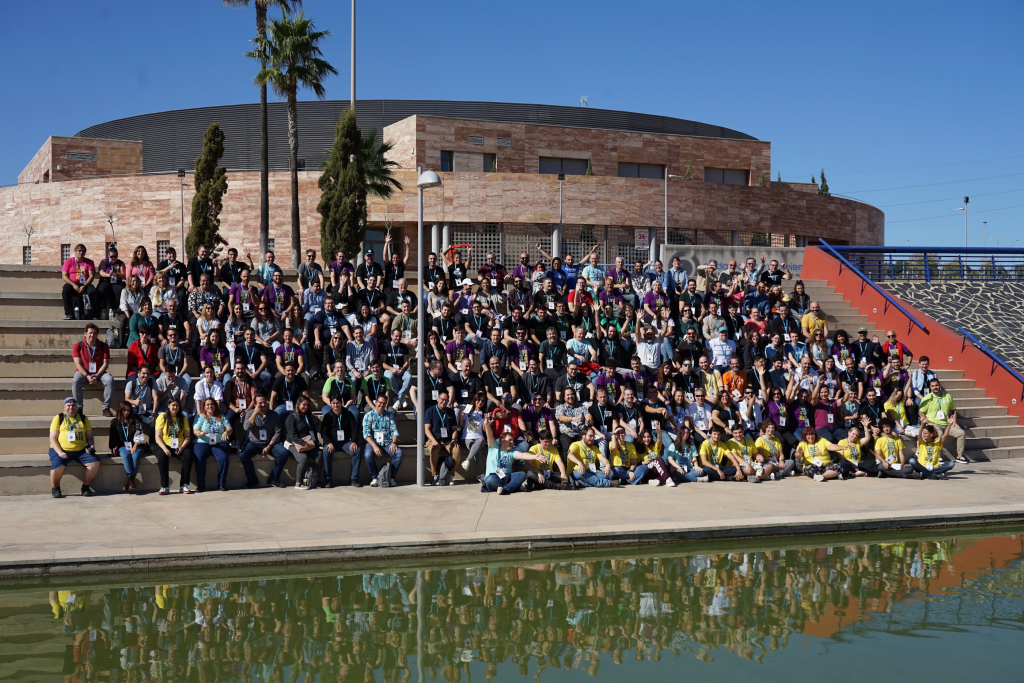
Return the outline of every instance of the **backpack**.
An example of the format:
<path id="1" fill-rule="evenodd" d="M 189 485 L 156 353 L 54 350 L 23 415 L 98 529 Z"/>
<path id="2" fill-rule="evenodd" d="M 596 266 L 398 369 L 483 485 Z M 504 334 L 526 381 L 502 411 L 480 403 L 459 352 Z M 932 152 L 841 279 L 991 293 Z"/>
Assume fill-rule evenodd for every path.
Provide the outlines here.
<path id="1" fill-rule="evenodd" d="M 118 349 L 122 348 L 120 329 L 117 327 L 108 327 L 106 334 L 106 343 L 110 349 Z"/>
<path id="2" fill-rule="evenodd" d="M 392 487 L 391 476 L 391 466 L 390 462 L 384 464 L 379 471 L 377 477 L 378 483 L 378 487 L 383 488 Z"/>
<path id="3" fill-rule="evenodd" d="M 313 489 L 318 487 L 320 482 L 319 469 L 317 462 L 314 460 L 310 460 L 309 465 L 304 474 L 301 484 L 306 487 Z"/>

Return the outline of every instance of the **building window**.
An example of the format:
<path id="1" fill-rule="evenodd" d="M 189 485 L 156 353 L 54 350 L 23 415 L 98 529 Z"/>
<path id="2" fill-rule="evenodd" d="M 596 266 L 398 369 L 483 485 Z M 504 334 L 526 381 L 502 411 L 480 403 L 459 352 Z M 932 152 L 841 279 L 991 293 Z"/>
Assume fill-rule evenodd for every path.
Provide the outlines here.
<path id="1" fill-rule="evenodd" d="M 474 135 L 470 135 L 468 138 L 468 143 L 472 145 L 480 145 L 480 146 L 484 145 L 484 136 Z"/>
<path id="2" fill-rule="evenodd" d="M 441 151 L 441 169 L 440 167 L 441 172 L 453 172 L 453 152 L 449 151 Z"/>
<path id="3" fill-rule="evenodd" d="M 483 156 L 483 172 L 488 173 L 497 171 L 496 158 L 496 154 L 485 153 Z"/>
<path id="4" fill-rule="evenodd" d="M 620 162 L 618 165 L 618 176 L 631 178 L 664 179 L 664 165 L 658 164 L 650 164 L 626 162 Z"/>
<path id="5" fill-rule="evenodd" d="M 68 160 L 72 160 L 92 162 L 97 162 L 97 153 L 93 152 L 77 152 L 67 151 L 65 157 Z"/>
<path id="6" fill-rule="evenodd" d="M 61 244 L 61 251 L 60 249 L 61 257 L 61 266 L 65 262 L 71 257 L 72 253 L 71 248 L 71 244 Z"/>
<path id="7" fill-rule="evenodd" d="M 32 265 L 32 257 L 31 246 L 23 246 L 23 265 Z"/>
<path id="8" fill-rule="evenodd" d="M 163 261 L 167 259 L 167 252 L 170 247 L 170 242 L 167 240 L 157 240 L 157 258 L 158 262 Z"/>
<path id="9" fill-rule="evenodd" d="M 556 174 L 563 173 L 567 175 L 586 175 L 588 160 L 584 159 L 556 158 L 548 157 L 539 157 L 539 173 L 544 174 Z"/>
<path id="10" fill-rule="evenodd" d="M 749 185 L 749 170 L 733 169 L 705 168 L 704 181 L 709 183 L 713 183 L 737 185 Z"/>

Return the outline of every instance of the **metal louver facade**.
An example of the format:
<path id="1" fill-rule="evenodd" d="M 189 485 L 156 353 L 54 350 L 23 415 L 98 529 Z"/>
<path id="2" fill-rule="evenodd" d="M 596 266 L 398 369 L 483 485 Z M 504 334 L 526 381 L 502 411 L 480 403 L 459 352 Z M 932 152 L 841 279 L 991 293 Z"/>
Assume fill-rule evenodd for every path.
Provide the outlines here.
<path id="1" fill-rule="evenodd" d="M 258 170 L 260 156 L 259 103 L 167 111 L 124 118 L 95 125 L 78 132 L 75 137 L 141 141 L 143 145 L 143 173 L 162 173 L 193 169 L 195 158 L 200 154 L 203 134 L 211 123 L 219 123 L 225 135 L 225 155 L 221 163 L 229 170 Z M 360 127 L 364 132 L 376 131 L 379 137 L 384 127 L 413 115 L 528 124 L 534 124 L 747 140 L 757 139 L 735 130 L 703 123 L 663 116 L 588 108 L 533 104 L 416 100 L 360 100 L 356 108 Z M 299 157 L 304 159 L 306 170 L 317 170 L 333 143 L 335 126 L 348 106 L 348 100 L 298 102 Z M 269 159 L 271 170 L 282 171 L 288 169 L 287 113 L 285 102 L 268 103 Z"/>

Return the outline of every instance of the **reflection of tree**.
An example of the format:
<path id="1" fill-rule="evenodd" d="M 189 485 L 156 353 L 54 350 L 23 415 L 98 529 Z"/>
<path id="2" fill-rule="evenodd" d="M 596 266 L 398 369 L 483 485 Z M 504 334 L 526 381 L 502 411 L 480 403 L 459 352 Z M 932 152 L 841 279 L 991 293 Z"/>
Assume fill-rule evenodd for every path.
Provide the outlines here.
<path id="1" fill-rule="evenodd" d="M 430 679 L 471 683 L 471 672 L 493 681 L 501 664 L 551 680 L 559 669 L 577 669 L 597 676 L 602 667 L 688 655 L 709 663 L 727 654 L 763 663 L 771 651 L 787 648 L 794 637 L 825 636 L 880 628 L 901 634 L 919 627 L 912 618 L 893 619 L 928 601 L 904 598 L 936 592 L 953 597 L 1004 596 L 1016 606 L 1016 616 L 1007 608 L 990 625 L 1024 629 L 1020 606 L 1021 569 L 963 580 L 953 558 L 958 540 L 801 549 L 541 563 L 519 566 L 473 566 L 424 570 L 419 594 L 414 573 L 371 573 L 322 577 L 50 592 L 50 608 L 71 644 L 64 670 L 84 681 L 109 680 L 123 683 L 153 681 L 296 683 L 307 681 L 410 682 L 417 652 L 417 602 L 424 618 L 423 668 Z"/>

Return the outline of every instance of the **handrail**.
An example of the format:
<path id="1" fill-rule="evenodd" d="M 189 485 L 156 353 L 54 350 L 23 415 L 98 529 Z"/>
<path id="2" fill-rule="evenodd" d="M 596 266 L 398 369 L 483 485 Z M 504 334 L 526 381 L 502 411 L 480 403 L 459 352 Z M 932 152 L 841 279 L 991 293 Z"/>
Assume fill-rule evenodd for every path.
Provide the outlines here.
<path id="1" fill-rule="evenodd" d="M 993 368 L 997 365 L 1006 371 L 1022 384 L 1022 389 L 1021 398 L 1024 399 L 1024 377 L 1006 363 L 963 327 L 961 327 L 957 330 L 964 335 L 962 346 L 962 352 L 968 340 L 972 342 L 978 350 L 988 356 L 993 362 Z"/>
<path id="2" fill-rule="evenodd" d="M 901 247 L 837 245 L 831 248 L 839 252 L 910 254 L 982 254 L 986 255 L 993 254 L 1007 254 L 1020 255 L 1024 254 L 1024 248 L 1005 247 L 989 248 L 967 247 L 962 248 L 952 247 Z"/>
<path id="3" fill-rule="evenodd" d="M 824 240 L 819 238 L 819 243 L 830 252 L 840 263 L 840 275 L 844 264 L 866 284 L 872 288 L 886 300 L 886 311 L 889 304 L 893 305 L 897 310 L 907 317 L 910 322 L 919 327 L 922 331 L 927 332 L 927 328 L 912 315 L 889 294 L 882 289 L 839 253 L 830 245 Z M 908 324 L 908 333 L 910 328 Z"/>

